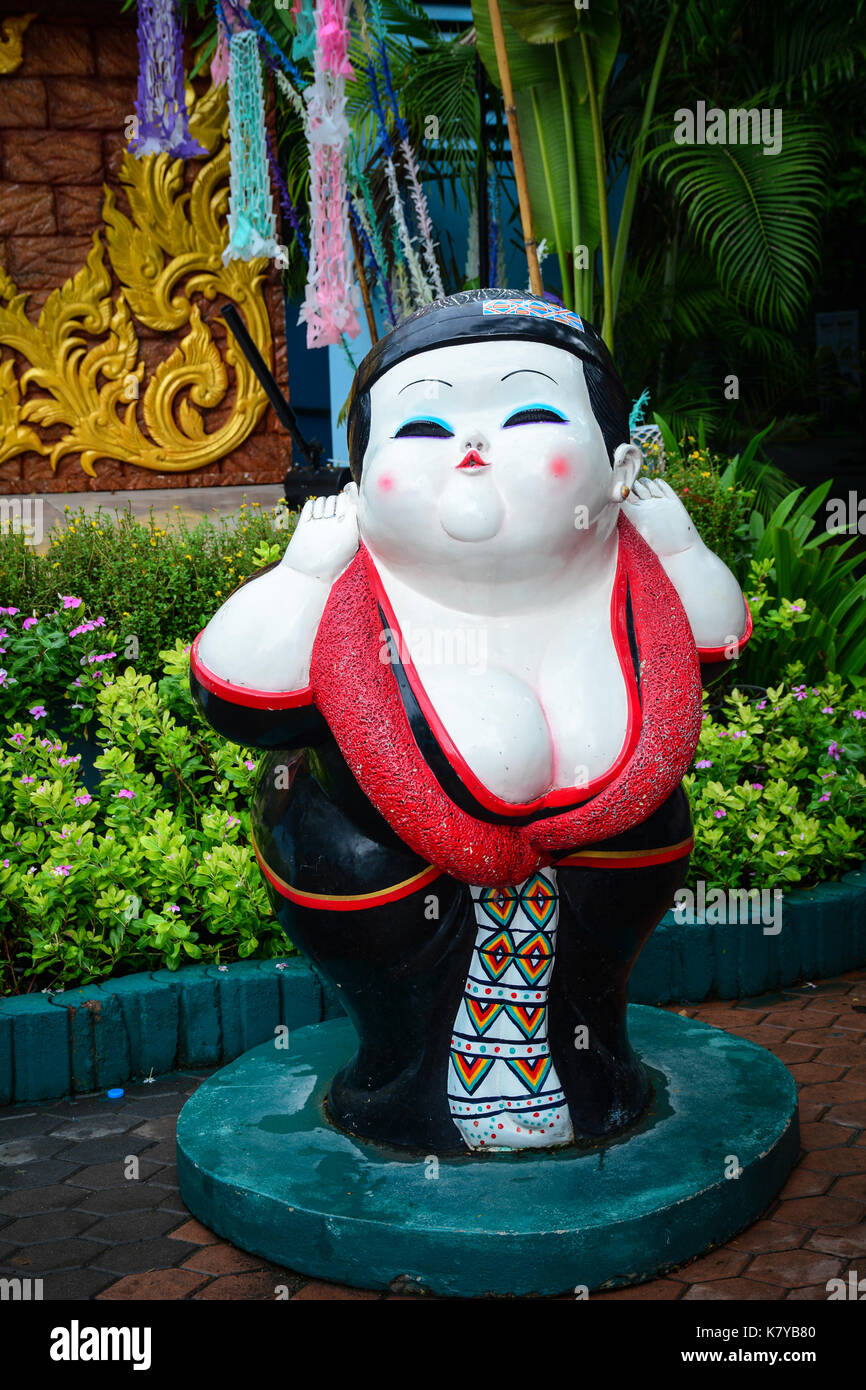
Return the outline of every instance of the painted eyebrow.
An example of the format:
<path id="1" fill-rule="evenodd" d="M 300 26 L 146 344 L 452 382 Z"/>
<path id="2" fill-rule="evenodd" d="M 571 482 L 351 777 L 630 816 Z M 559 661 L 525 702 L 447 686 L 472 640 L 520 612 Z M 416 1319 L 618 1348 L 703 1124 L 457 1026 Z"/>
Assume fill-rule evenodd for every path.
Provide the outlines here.
<path id="1" fill-rule="evenodd" d="M 453 384 L 440 379 L 419 379 L 407 384 L 397 393 L 400 394 L 411 386 L 418 384 L 424 384 L 428 382 L 437 382 L 438 384 L 442 384 L 448 387 L 452 387 Z"/>
<path id="2" fill-rule="evenodd" d="M 503 381 L 514 375 L 523 372 L 530 372 L 534 374 L 540 375 L 545 377 L 556 385 L 558 385 L 554 378 L 550 377 L 548 374 L 538 371 L 535 369 L 516 369 L 508 373 L 499 380 Z"/>

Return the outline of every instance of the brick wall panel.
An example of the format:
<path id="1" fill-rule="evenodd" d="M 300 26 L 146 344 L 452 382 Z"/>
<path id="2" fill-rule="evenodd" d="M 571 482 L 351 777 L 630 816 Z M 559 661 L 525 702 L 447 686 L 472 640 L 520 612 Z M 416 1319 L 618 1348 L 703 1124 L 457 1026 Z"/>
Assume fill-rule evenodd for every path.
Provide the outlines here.
<path id="1" fill-rule="evenodd" d="M 16 74 L 22 76 L 88 76 L 96 72 L 89 28 L 79 26 L 64 25 L 35 21 L 25 32 L 23 61 Z"/>
<path id="2" fill-rule="evenodd" d="M 16 77 L 7 75 L 0 79 L 0 128 L 29 129 L 45 127 L 47 114 L 46 91 L 44 82 L 38 79 Z"/>
<path id="3" fill-rule="evenodd" d="M 49 235 L 57 231 L 53 196 L 51 188 L 43 185 L 0 182 L 0 234 L 14 234 L 24 228 L 34 235 Z"/>
<path id="4" fill-rule="evenodd" d="M 93 33 L 96 52 L 96 69 L 100 76 L 138 78 L 138 56 L 136 34 L 133 28 L 101 27 Z"/>
<path id="5" fill-rule="evenodd" d="M 101 214 L 104 196 L 103 189 L 98 185 L 57 185 L 55 190 L 56 226 L 60 233 L 85 234 L 96 230 L 102 226 Z"/>
<path id="6" fill-rule="evenodd" d="M 83 131 L 64 131 L 62 135 L 43 129 L 29 129 L 18 132 L 0 131 L 0 169 L 5 179 L 23 183 L 56 183 L 101 184 L 103 180 L 102 137 L 97 132 Z"/>
<path id="7" fill-rule="evenodd" d="M 104 79 L 94 82 L 79 78 L 55 78 L 47 80 L 50 124 L 54 129 L 91 130 L 109 133 L 115 132 L 118 140 L 122 139 L 126 118 L 134 113 L 135 85 L 131 80 Z"/>
<path id="8" fill-rule="evenodd" d="M 7 242 L 9 258 L 8 272 L 19 290 L 38 289 L 50 290 L 61 285 L 83 265 L 91 248 L 91 239 L 87 237 L 59 236 L 11 236 Z"/>

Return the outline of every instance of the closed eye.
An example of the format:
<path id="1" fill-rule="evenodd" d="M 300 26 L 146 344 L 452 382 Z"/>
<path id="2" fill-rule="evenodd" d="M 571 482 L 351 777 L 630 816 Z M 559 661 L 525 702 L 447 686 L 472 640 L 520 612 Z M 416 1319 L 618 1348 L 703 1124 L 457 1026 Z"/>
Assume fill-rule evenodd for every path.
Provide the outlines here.
<path id="1" fill-rule="evenodd" d="M 567 423 L 566 417 L 556 410 L 548 406 L 539 404 L 526 407 L 510 416 L 504 423 L 502 428 L 509 428 L 521 425 L 535 423 Z"/>
<path id="2" fill-rule="evenodd" d="M 393 437 L 396 439 L 410 437 L 453 438 L 453 432 L 445 422 L 432 417 L 425 417 L 408 420 L 400 426 Z"/>

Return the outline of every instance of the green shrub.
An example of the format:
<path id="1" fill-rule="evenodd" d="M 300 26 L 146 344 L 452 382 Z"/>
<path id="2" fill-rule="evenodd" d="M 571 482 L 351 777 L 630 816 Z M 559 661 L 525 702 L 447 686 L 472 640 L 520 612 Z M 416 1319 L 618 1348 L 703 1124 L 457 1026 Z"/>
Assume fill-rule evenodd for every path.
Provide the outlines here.
<path id="1" fill-rule="evenodd" d="M 42 724 L 14 722 L 0 749 L 0 923 L 4 991 L 64 986 L 118 974 L 199 960 L 216 963 L 254 955 L 268 957 L 285 953 L 288 945 L 271 911 L 262 877 L 250 848 L 249 805 L 256 766 L 255 756 L 215 736 L 194 709 L 188 690 L 188 650 L 180 643 L 163 655 L 165 673 L 158 687 L 151 677 L 130 667 L 97 689 L 94 737 L 100 781 L 89 790 L 82 780 L 80 758 Z"/>
<path id="2" fill-rule="evenodd" d="M 690 798 L 696 842 L 689 869 L 690 885 L 700 880 L 718 887 L 772 888 L 796 883 L 806 885 L 837 877 L 863 860 L 866 849 L 866 780 L 862 770 L 866 754 L 866 710 L 839 678 L 832 676 L 816 688 L 804 682 L 802 665 L 791 665 L 783 683 L 756 697 L 736 689 L 724 698 L 722 709 L 712 714 L 705 694 L 705 713 L 694 769 L 683 781 Z"/>
<path id="3" fill-rule="evenodd" d="M 203 521 L 191 528 L 183 521 L 161 528 L 152 515 L 145 523 L 128 514 L 70 512 L 64 527 L 52 531 L 47 554 L 37 554 L 19 533 L 0 534 L 0 597 L 25 613 L 45 612 L 57 606 L 59 592 L 85 596 L 89 611 L 103 615 L 109 627 L 118 634 L 121 654 L 133 659 L 140 669 L 159 672 L 159 651 L 177 640 L 190 641 L 207 622 L 231 590 L 261 564 L 282 554 L 296 518 L 283 510 L 244 505 L 236 520 Z"/>

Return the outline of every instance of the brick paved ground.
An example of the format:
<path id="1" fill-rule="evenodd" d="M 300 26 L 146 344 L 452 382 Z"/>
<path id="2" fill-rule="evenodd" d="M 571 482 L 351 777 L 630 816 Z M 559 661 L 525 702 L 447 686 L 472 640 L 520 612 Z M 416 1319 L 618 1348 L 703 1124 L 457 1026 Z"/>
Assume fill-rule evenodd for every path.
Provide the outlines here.
<path id="1" fill-rule="evenodd" d="M 177 1113 L 202 1076 L 184 1073 L 129 1088 L 120 1103 L 95 1096 L 38 1107 L 0 1109 L 0 1276 L 43 1277 L 45 1299 L 207 1299 L 272 1300 L 279 1285 L 297 1300 L 396 1298 L 310 1280 L 233 1248 L 193 1220 L 178 1197 L 174 1134 Z M 838 979 L 740 1003 L 714 1003 L 678 1010 L 767 1047 L 790 1068 L 799 1085 L 803 1152 L 797 1168 L 763 1218 L 728 1244 L 646 1285 L 594 1295 L 601 1300 L 827 1299 L 826 1281 L 866 1262 L 866 969 Z M 140 1164 L 137 1182 L 124 1177 L 124 1162 L 133 1154 Z"/>

